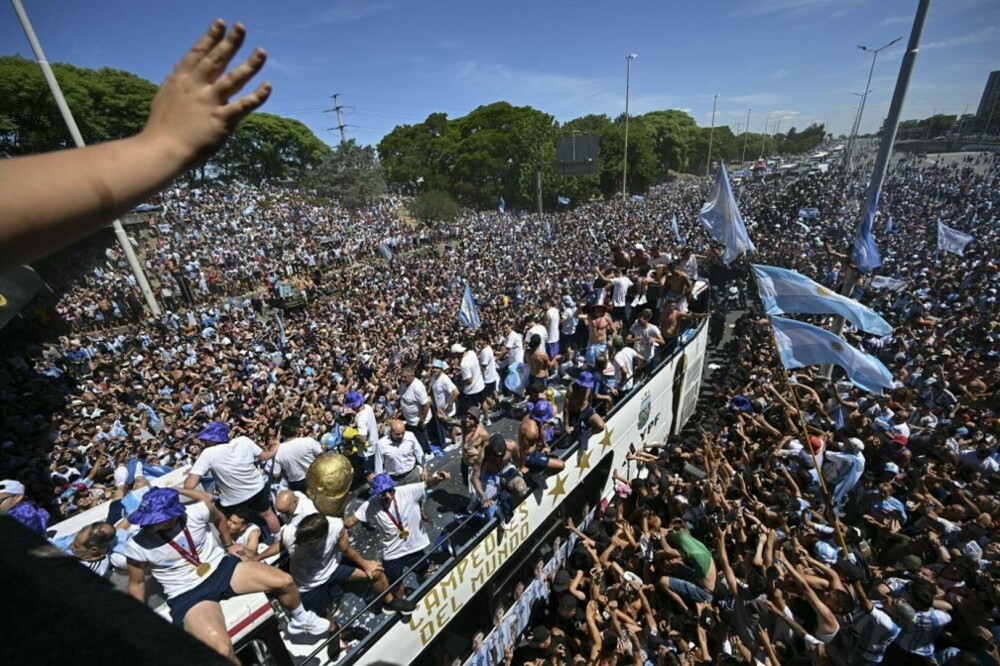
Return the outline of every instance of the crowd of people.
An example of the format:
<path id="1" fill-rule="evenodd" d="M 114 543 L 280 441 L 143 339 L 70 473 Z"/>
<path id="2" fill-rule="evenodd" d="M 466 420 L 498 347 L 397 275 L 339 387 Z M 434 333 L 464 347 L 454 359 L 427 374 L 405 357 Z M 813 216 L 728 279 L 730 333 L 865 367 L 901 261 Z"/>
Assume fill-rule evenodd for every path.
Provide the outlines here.
<path id="1" fill-rule="evenodd" d="M 428 474 L 427 460 L 460 446 L 462 480 L 473 507 L 506 517 L 526 491 L 563 467 L 550 445 L 560 433 L 583 437 L 603 429 L 603 417 L 644 371 L 671 350 L 698 314 L 687 307 L 695 277 L 746 281 L 748 261 L 794 269 L 834 289 L 841 284 L 855 215 L 846 205 L 864 178 L 835 169 L 825 174 L 740 187 L 737 198 L 758 252 L 726 267 L 694 219 L 707 193 L 702 181 L 677 180 L 655 188 L 645 199 L 594 203 L 544 217 L 477 211 L 431 231 L 400 222 L 395 199 L 353 215 L 283 189 L 169 190 L 141 253 L 167 313 L 159 320 L 138 317 L 140 297 L 119 251 L 106 245 L 70 272 L 50 278 L 60 315 L 76 332 L 10 352 L 1 375 L 0 509 L 42 532 L 52 522 L 112 500 L 111 527 L 91 526 L 61 546 L 96 569 L 158 562 L 135 540 L 152 524 L 183 546 L 174 499 L 148 489 L 148 480 L 188 466 L 187 493 L 217 489 L 218 516 L 210 499 L 191 522 L 215 525 L 225 547 L 247 564 L 286 549 L 292 560 L 291 579 L 266 579 L 253 589 L 274 590 L 304 631 L 330 628 L 320 619 L 340 585 L 354 576 L 384 593 L 427 546 L 418 496 L 448 476 Z M 899 383 L 883 397 L 797 371 L 788 385 L 774 359 L 767 325 L 751 292 L 712 380 L 714 406 L 695 417 L 701 433 L 648 444 L 634 455 L 642 473 L 620 481 L 618 495 L 584 532 L 522 645 L 507 656 L 514 663 L 685 663 L 689 661 L 880 663 L 1000 663 L 995 646 L 1000 552 L 993 544 L 997 507 L 998 267 L 1000 173 L 995 157 L 979 156 L 941 166 L 915 155 L 896 162 L 883 188 L 877 237 L 889 286 L 863 281 L 856 296 L 894 324 L 894 334 L 880 339 L 848 327 L 847 339 L 882 359 Z M 372 499 L 345 520 L 311 517 L 302 491 L 308 462 L 329 448 L 347 453 Z M 384 536 L 379 565 L 353 550 L 347 534 L 355 522 L 371 522 Z M 963 257 L 937 253 L 934 226 L 938 218 L 976 237 Z M 517 441 L 489 434 L 504 395 L 521 403 Z M 277 283 L 291 284 L 309 296 L 304 308 L 279 316 L 267 305 Z M 296 549 L 324 542 L 324 570 L 296 569 Z M 468 283 L 483 325 L 473 334 L 458 319 Z M 388 609 L 408 613 L 413 604 L 397 586 L 383 600 Z M 795 218 L 802 205 L 820 209 L 818 221 Z M 566 388 L 561 410 L 548 389 Z M 683 246 L 668 223 L 676 213 Z M 386 261 L 380 243 L 396 248 Z M 213 568 L 225 552 L 210 551 Z"/>

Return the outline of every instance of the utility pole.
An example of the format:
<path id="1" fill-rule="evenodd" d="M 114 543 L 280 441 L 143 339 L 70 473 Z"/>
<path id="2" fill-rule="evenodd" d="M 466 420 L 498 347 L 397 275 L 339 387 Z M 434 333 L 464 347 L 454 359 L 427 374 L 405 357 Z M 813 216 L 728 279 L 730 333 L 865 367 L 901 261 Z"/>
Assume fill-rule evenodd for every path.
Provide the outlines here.
<path id="1" fill-rule="evenodd" d="M 623 181 L 622 194 L 623 198 L 627 198 L 627 160 L 629 117 L 630 70 L 631 61 L 637 57 L 636 53 L 631 53 L 626 56 L 627 67 L 626 88 L 625 113 L 624 152 L 623 159 Z"/>
<path id="2" fill-rule="evenodd" d="M 743 150 L 741 157 L 741 169 L 744 167 L 747 142 L 749 134 L 750 121 L 750 117 L 752 108 L 748 108 L 748 117 L 746 127 Z"/>
<path id="3" fill-rule="evenodd" d="M 856 227 L 854 237 L 858 235 L 871 202 L 878 196 L 885 177 L 899 124 L 899 120 L 919 48 L 920 40 L 931 0 L 920 0 L 911 30 L 910 36 L 897 79 L 888 115 L 886 119 L 877 157 L 875 163 L 859 221 Z M 853 294 L 859 275 L 852 263 L 848 262 L 841 293 L 849 297 Z M 831 327 L 831 332 L 840 337 L 844 326 L 844 317 L 836 316 Z M 831 366 L 823 366 L 822 373 L 826 378 L 830 376 Z M 848 250 L 848 256 L 853 255 L 853 245 Z"/>
<path id="4" fill-rule="evenodd" d="M 715 93 L 714 97 L 712 117 L 710 133 L 710 141 L 708 149 L 708 155 L 706 165 L 706 178 L 709 176 L 711 160 L 711 156 L 714 134 L 714 125 L 716 113 L 716 106 L 719 95 Z"/>
<path id="5" fill-rule="evenodd" d="M 765 158 L 764 154 L 766 143 L 766 139 L 768 135 L 768 130 L 770 111 L 766 114 L 764 130 L 762 136 L 761 152 L 759 159 Z"/>
<path id="6" fill-rule="evenodd" d="M 543 216 L 542 193 L 542 170 L 543 164 L 540 162 L 536 164 L 536 193 L 537 211 L 540 218 Z"/>
<path id="7" fill-rule="evenodd" d="M 20 0 L 11 0 L 23 29 L 45 78 L 59 110 L 77 148 L 85 147 L 85 143 L 53 72 L 47 60 L 27 15 Z M 120 221 L 116 218 L 112 223 L 113 230 L 151 313 L 155 317 L 159 317 L 161 313 L 157 302 L 129 239 Z"/>
<path id="8" fill-rule="evenodd" d="M 345 130 L 346 126 L 342 121 L 341 110 L 343 107 L 340 105 L 338 100 L 339 94 L 333 94 L 332 98 L 334 102 L 334 106 L 333 110 L 336 112 L 338 125 L 337 128 L 339 129 L 341 137 L 341 143 L 346 143 L 347 139 Z"/>

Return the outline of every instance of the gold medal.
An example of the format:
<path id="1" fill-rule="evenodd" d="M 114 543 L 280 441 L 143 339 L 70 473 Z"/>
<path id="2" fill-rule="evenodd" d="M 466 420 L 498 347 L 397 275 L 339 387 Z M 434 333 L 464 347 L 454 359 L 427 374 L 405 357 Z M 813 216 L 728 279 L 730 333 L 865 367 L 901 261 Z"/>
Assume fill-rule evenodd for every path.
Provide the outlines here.
<path id="1" fill-rule="evenodd" d="M 197 576 L 202 577 L 209 573 L 211 569 L 211 565 L 205 562 L 197 564 L 196 571 Z"/>
<path id="2" fill-rule="evenodd" d="M 409 531 L 405 526 L 399 531 L 399 535 L 402 540 L 407 540 L 409 536 Z"/>

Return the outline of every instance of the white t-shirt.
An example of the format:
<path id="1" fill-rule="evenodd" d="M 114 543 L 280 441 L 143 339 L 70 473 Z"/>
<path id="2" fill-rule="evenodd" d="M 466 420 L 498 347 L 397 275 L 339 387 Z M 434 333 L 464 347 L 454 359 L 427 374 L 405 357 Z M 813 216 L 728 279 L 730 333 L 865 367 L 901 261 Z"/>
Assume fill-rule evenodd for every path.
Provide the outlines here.
<path id="1" fill-rule="evenodd" d="M 204 582 L 216 569 L 226 553 L 218 544 L 211 529 L 210 511 L 202 501 L 186 506 L 188 531 L 191 535 L 200 562 L 209 564 L 211 569 L 205 576 L 198 576 L 195 567 L 164 540 L 169 539 L 190 553 L 191 548 L 180 522 L 170 533 L 162 535 L 145 530 L 140 531 L 125 545 L 125 558 L 139 562 L 147 563 L 153 576 L 162 587 L 168 599 L 172 599 Z"/>
<path id="2" fill-rule="evenodd" d="M 547 325 L 546 324 L 548 342 L 554 343 L 560 341 L 560 315 L 559 311 L 556 307 L 552 307 L 546 310 L 546 316 L 548 320 Z"/>
<path id="3" fill-rule="evenodd" d="M 577 311 L 576 307 L 567 306 L 563 309 L 562 314 L 561 334 L 564 335 L 571 336 L 575 334 L 578 322 Z"/>
<path id="4" fill-rule="evenodd" d="M 508 350 L 507 360 L 508 364 L 519 364 L 524 363 L 524 351 L 523 336 L 516 331 L 512 330 L 508 335 L 506 340 L 505 345 Z"/>
<path id="5" fill-rule="evenodd" d="M 313 589 L 327 582 L 339 564 L 342 556 L 337 543 L 344 528 L 342 519 L 334 517 L 327 517 L 329 531 L 325 542 L 302 547 L 296 545 L 297 526 L 290 525 L 281 530 L 280 537 L 283 546 L 289 554 L 289 570 L 299 589 L 304 592 Z"/>
<path id="6" fill-rule="evenodd" d="M 651 339 L 654 337 L 662 337 L 660 329 L 652 323 L 648 324 L 644 327 L 637 321 L 630 329 L 630 333 L 634 336 L 634 347 L 636 351 L 647 360 L 652 357 L 654 346 Z"/>
<path id="7" fill-rule="evenodd" d="M 531 340 L 534 335 L 538 335 L 540 337 L 543 347 L 548 341 L 548 330 L 541 324 L 535 324 L 527 330 L 524 339 L 530 343 Z"/>
<path id="8" fill-rule="evenodd" d="M 471 382 L 462 387 L 462 392 L 468 395 L 473 395 L 485 390 L 485 384 L 477 356 L 474 351 L 468 350 L 463 354 L 460 365 L 461 376 L 463 380 L 472 380 Z"/>
<path id="9" fill-rule="evenodd" d="M 300 437 L 284 441 L 279 446 L 274 458 L 275 462 L 279 465 L 288 481 L 295 482 L 304 480 L 307 470 L 312 463 L 324 450 L 322 445 L 316 440 L 310 437 Z"/>
<path id="10" fill-rule="evenodd" d="M 289 526 L 297 525 L 304 517 L 318 512 L 314 504 L 304 493 L 297 491 L 293 491 L 294 495 L 299 499 L 295 510 L 290 518 L 286 519 L 284 513 L 281 518 L 286 521 L 281 530 L 285 529 Z"/>
<path id="11" fill-rule="evenodd" d="M 629 278 L 622 276 L 611 278 L 610 282 L 612 286 L 612 307 L 624 307 L 626 304 L 626 298 L 627 290 L 634 284 Z"/>
<path id="12" fill-rule="evenodd" d="M 446 416 L 453 416 L 457 410 L 453 403 L 448 411 L 444 411 L 444 407 L 450 399 L 453 391 L 457 388 L 452 380 L 446 374 L 442 373 L 439 377 L 434 380 L 432 384 L 432 391 L 437 409 L 439 414 Z"/>
<path id="13" fill-rule="evenodd" d="M 374 524 L 378 529 L 381 535 L 383 550 L 382 561 L 394 560 L 421 550 L 430 545 L 430 540 L 423 526 L 420 509 L 425 495 L 426 485 L 422 482 L 395 487 L 395 505 L 390 504 L 389 510 L 393 512 L 393 517 L 409 531 L 408 539 L 404 540 L 400 538 L 399 529 L 383 508 L 378 498 L 374 498 L 362 504 L 355 512 L 355 517 L 362 522 Z"/>
<path id="14" fill-rule="evenodd" d="M 486 345 L 478 354 L 478 359 L 483 372 L 484 382 L 488 384 L 498 382 L 500 378 L 497 369 L 497 365 L 495 355 L 490 345 Z"/>
<path id="15" fill-rule="evenodd" d="M 357 438 L 366 442 L 367 446 L 363 451 L 363 455 L 367 457 L 373 454 L 375 443 L 379 440 L 378 425 L 377 420 L 372 406 L 368 404 L 364 404 L 357 412 L 354 420 L 355 426 L 359 433 Z"/>
<path id="16" fill-rule="evenodd" d="M 625 347 L 614 355 L 613 360 L 615 375 L 616 386 L 621 390 L 623 377 L 634 378 L 634 361 L 637 354 L 635 350 L 629 347 Z"/>
<path id="17" fill-rule="evenodd" d="M 429 403 L 429 397 L 425 386 L 421 380 L 415 378 L 406 388 L 401 395 L 400 400 L 403 418 L 408 425 L 415 426 L 419 424 L 420 420 L 420 414 L 422 406 Z"/>
<path id="18" fill-rule="evenodd" d="M 240 435 L 227 444 L 218 444 L 205 449 L 191 468 L 190 472 L 202 477 L 210 473 L 214 479 L 219 492 L 221 506 L 232 506 L 248 500 L 262 490 L 265 484 L 265 479 L 254 464 L 262 451 L 250 439 Z"/>

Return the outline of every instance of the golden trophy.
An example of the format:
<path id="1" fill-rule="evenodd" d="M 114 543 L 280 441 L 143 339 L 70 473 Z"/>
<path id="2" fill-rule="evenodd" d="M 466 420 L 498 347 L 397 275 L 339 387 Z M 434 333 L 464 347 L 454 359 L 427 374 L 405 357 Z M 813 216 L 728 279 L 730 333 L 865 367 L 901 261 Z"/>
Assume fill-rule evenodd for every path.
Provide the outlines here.
<path id="1" fill-rule="evenodd" d="M 354 474 L 354 470 L 348 458 L 338 453 L 328 452 L 322 454 L 315 459 L 308 469 L 305 480 L 307 485 L 306 495 L 314 504 L 319 512 L 329 516 L 342 517 L 345 508 L 350 497 L 349 493 Z"/>

